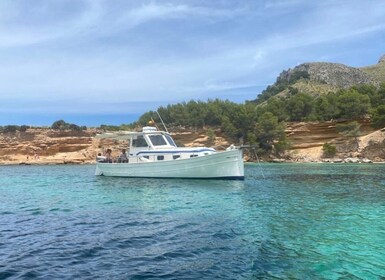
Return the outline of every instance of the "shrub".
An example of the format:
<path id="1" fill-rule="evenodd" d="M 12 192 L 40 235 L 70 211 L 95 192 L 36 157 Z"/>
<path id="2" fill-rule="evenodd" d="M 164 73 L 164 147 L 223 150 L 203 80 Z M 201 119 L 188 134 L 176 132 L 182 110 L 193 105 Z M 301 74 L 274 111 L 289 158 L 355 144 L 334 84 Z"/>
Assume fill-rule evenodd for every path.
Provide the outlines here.
<path id="1" fill-rule="evenodd" d="M 385 105 L 379 105 L 378 107 L 373 110 L 372 119 L 372 126 L 377 129 L 385 127 Z"/>
<path id="2" fill-rule="evenodd" d="M 28 128 L 31 128 L 29 126 L 25 125 L 21 125 L 19 129 L 21 132 L 25 132 Z"/>
<path id="3" fill-rule="evenodd" d="M 211 145 L 213 145 L 215 141 L 215 133 L 213 129 L 209 128 L 207 131 L 208 140 L 208 144 Z"/>
<path id="4" fill-rule="evenodd" d="M 3 132 L 6 133 L 12 133 L 16 132 L 19 128 L 19 126 L 13 125 L 8 125 L 3 127 Z"/>
<path id="5" fill-rule="evenodd" d="M 51 129 L 58 130 L 70 130 L 75 131 L 86 130 L 87 128 L 88 127 L 84 126 L 81 127 L 75 124 L 65 122 L 64 120 L 57 120 L 59 121 L 55 121 L 51 126 Z"/>
<path id="6" fill-rule="evenodd" d="M 322 150 L 323 150 L 323 157 L 327 158 L 331 158 L 335 156 L 337 152 L 337 150 L 335 146 L 330 144 L 331 143 L 324 143 Z"/>

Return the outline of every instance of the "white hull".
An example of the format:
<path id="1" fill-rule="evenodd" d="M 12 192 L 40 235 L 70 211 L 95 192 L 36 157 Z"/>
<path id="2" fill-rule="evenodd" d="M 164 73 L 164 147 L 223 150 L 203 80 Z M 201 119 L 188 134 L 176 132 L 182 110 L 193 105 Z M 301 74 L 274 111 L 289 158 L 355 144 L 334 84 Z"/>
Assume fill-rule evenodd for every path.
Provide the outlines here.
<path id="1" fill-rule="evenodd" d="M 240 180 L 244 179 L 244 167 L 242 154 L 242 150 L 236 149 L 227 151 L 217 152 L 209 155 L 184 159 L 170 160 L 151 162 L 127 163 L 97 163 L 95 175 L 126 177 L 159 178 L 189 178 L 212 179 L 236 179 Z"/>

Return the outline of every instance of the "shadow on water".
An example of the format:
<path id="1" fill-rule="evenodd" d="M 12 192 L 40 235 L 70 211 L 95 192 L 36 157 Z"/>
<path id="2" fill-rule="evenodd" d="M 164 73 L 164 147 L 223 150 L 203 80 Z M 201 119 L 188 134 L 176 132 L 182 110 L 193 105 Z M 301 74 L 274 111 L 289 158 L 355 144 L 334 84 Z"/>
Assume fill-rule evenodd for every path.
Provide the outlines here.
<path id="1" fill-rule="evenodd" d="M 102 176 L 98 176 L 95 181 L 97 186 L 107 188 L 183 188 L 192 188 L 196 189 L 203 188 L 219 189 L 220 188 L 241 188 L 245 185 L 244 181 L 222 180 L 214 180 L 192 179 L 163 179 L 141 178 L 108 177 Z"/>

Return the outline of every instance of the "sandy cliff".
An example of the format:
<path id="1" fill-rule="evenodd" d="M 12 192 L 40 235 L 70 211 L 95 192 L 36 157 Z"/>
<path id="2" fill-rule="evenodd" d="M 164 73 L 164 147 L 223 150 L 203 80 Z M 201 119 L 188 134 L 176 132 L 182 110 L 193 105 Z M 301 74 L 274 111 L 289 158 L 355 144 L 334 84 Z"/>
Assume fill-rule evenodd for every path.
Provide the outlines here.
<path id="1" fill-rule="evenodd" d="M 102 140 L 94 138 L 96 134 L 102 132 L 95 129 L 90 129 L 83 131 L 63 131 L 41 128 L 30 128 L 23 132 L 18 131 L 10 133 L 4 133 L 0 134 L 0 164 L 55 164 L 78 163 L 93 163 L 97 154 L 110 147 L 113 151 L 112 155 L 117 156 L 122 148 L 125 148 L 124 142 L 102 139 Z M 219 136 L 210 144 L 205 130 L 199 130 L 189 131 L 184 129 L 180 129 L 173 136 L 178 145 L 190 146 L 199 145 L 214 146 L 218 149 L 223 149 L 230 145 L 223 137 Z"/>
<path id="2" fill-rule="evenodd" d="M 77 163 L 93 163 L 96 155 L 105 148 L 113 148 L 113 155 L 117 156 L 120 149 L 124 147 L 124 143 L 117 141 L 95 139 L 94 137 L 98 131 L 94 129 L 90 129 L 83 131 L 62 131 L 40 128 L 31 128 L 26 131 L 0 134 L 0 164 L 54 164 Z M 366 123 L 361 123 L 361 136 L 357 139 L 347 138 L 336 132 L 336 122 L 317 122 L 313 123 L 288 123 L 286 132 L 291 144 L 291 148 L 285 158 L 291 161 L 309 162 L 322 160 L 322 145 L 327 142 L 336 146 L 338 153 L 335 157 L 342 158 L 367 158 L 373 161 L 385 161 L 385 129 L 375 131 Z M 212 146 L 219 150 L 223 150 L 232 143 L 224 138 L 219 129 L 215 131 L 215 139 L 210 140 L 205 130 L 194 130 L 180 129 L 175 131 L 173 136 L 178 145 L 191 146 L 197 145 Z"/>
<path id="3" fill-rule="evenodd" d="M 342 123 L 332 122 L 311 122 L 307 123 L 288 123 L 286 131 L 292 148 L 288 151 L 289 158 L 294 161 L 309 162 L 323 161 L 323 153 L 322 148 L 325 143 L 329 143 L 337 147 L 337 152 L 336 159 L 355 158 L 364 159 L 368 159 L 374 162 L 381 162 L 385 161 L 385 129 L 381 130 L 373 130 L 368 122 L 361 122 L 360 135 L 357 139 L 344 136 L 337 131 L 336 126 Z"/>
<path id="4" fill-rule="evenodd" d="M 84 163 L 92 161 L 95 156 L 95 150 L 97 143 L 93 140 L 96 130 L 78 131 L 57 131 L 49 129 L 39 128 L 31 128 L 24 132 L 18 132 L 0 134 L 0 163 L 59 163 Z"/>

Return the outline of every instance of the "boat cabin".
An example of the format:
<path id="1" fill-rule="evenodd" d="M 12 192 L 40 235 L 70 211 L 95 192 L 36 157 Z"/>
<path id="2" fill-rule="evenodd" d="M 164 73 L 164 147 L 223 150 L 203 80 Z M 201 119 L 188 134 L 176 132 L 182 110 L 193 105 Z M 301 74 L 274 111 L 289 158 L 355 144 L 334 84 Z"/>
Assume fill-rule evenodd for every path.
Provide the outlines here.
<path id="1" fill-rule="evenodd" d="M 159 131 L 154 127 L 143 127 L 142 132 L 126 132 L 108 133 L 97 135 L 97 138 L 106 138 L 118 140 L 124 140 L 128 141 L 127 149 L 128 149 L 127 155 L 128 159 L 128 163 L 133 163 L 166 161 L 184 159 L 209 155 L 215 153 L 215 149 L 203 147 L 193 148 L 177 147 L 169 132 Z M 103 161 L 103 158 L 99 157 L 98 161 Z"/>

